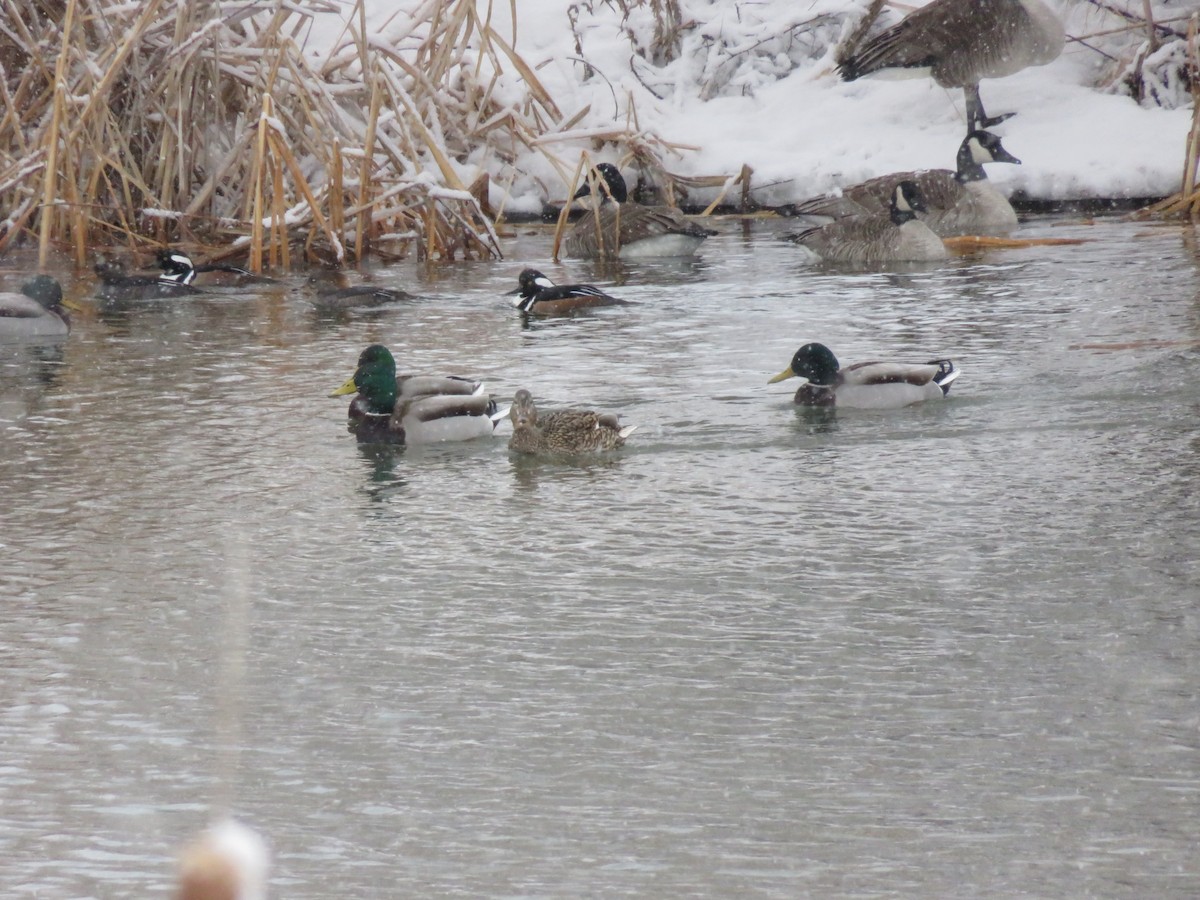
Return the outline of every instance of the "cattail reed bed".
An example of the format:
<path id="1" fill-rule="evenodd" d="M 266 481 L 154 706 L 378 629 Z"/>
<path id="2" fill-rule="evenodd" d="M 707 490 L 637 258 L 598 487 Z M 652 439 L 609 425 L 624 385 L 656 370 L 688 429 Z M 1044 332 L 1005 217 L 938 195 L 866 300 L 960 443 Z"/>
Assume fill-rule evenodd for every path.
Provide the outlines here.
<path id="1" fill-rule="evenodd" d="M 665 140 L 641 124 L 633 94 L 614 98 L 613 119 L 598 125 L 592 107 L 568 108 L 551 96 L 532 65 L 515 52 L 516 33 L 500 33 L 477 0 L 411 0 L 384 27 L 369 27 L 362 0 L 343 24 L 341 6 L 319 0 L 296 4 L 278 0 L 3 0 L 0 40 L 0 252 L 17 245 L 37 246 L 42 266 L 51 253 L 64 253 L 82 268 L 97 248 L 123 247 L 140 260 L 164 244 L 180 245 L 205 257 L 246 256 L 253 270 L 316 261 L 346 263 L 368 256 L 457 259 L 500 256 L 494 222 L 503 217 L 511 169 L 536 154 L 554 185 L 535 179 L 549 198 L 581 178 L 581 149 L 618 151 L 621 164 L 633 162 L 662 193 L 661 201 L 684 204 L 689 187 L 717 197 L 704 212 L 726 202 L 744 211 L 754 208 L 749 167 L 704 178 L 678 178 L 664 162 L 691 148 Z M 771 77 L 785 77 L 787 52 L 819 58 L 841 33 L 841 12 L 790 21 L 786 47 L 775 45 L 777 22 L 763 20 L 763 35 L 744 34 L 735 54 L 719 42 L 698 47 L 707 54 L 699 96 L 717 96 L 754 52 L 771 61 Z M 651 93 L 676 76 L 656 68 L 697 52 L 697 22 L 682 20 L 679 3 L 655 1 L 653 37 L 627 35 L 640 61 L 633 71 Z M 1175 19 L 1169 26 L 1131 15 L 1122 35 L 1096 32 L 1106 42 L 1147 27 L 1153 41 L 1113 68 L 1158 96 L 1180 80 L 1178 61 L 1159 40 L 1183 40 Z M 1197 137 L 1190 143 L 1180 208 L 1195 212 Z M 582 57 L 581 3 L 568 10 L 585 79 L 593 69 Z M 305 43 L 319 29 L 327 51 L 318 57 Z M 626 17 L 643 4 L 621 1 L 616 5 Z M 1196 63 L 1182 67 L 1196 90 Z M 498 181 L 488 184 L 483 159 Z"/>
<path id="2" fill-rule="evenodd" d="M 1192 99 L 1192 123 L 1186 141 L 1181 187 L 1179 191 L 1142 211 L 1141 215 L 1186 216 L 1194 220 L 1200 216 L 1200 121 L 1200 13 L 1194 13 L 1188 18 L 1186 44 L 1186 67 L 1189 77 Z"/>
<path id="3" fill-rule="evenodd" d="M 301 45 L 312 18 L 335 10 L 319 1 L 298 5 L 250 0 L 151 0 L 136 4 L 113 4 L 97 0 L 5 0 L 5 24 L 0 29 L 0 199 L 0 251 L 17 243 L 37 243 L 43 266 L 49 253 L 66 251 L 80 267 L 96 247 L 125 246 L 136 255 L 166 243 L 185 244 L 211 254 L 245 253 L 254 269 L 308 260 L 346 262 L 373 252 L 443 259 L 499 256 L 496 233 L 487 212 L 487 179 L 464 185 L 453 162 L 482 145 L 502 154 L 532 143 L 548 130 L 571 126 L 509 43 L 478 18 L 473 0 L 428 0 L 412 13 L 400 53 L 395 36 L 387 42 L 368 34 L 361 1 L 331 55 L 319 61 Z M 492 101 L 487 74 L 507 66 L 521 72 L 529 97 L 519 111 Z"/>

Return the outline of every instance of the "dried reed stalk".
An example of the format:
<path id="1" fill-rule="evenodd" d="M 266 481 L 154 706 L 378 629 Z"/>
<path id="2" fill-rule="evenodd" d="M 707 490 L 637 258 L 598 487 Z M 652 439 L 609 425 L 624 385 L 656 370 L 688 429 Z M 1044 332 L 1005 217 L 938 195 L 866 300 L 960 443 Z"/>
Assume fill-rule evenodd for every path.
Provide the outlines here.
<path id="1" fill-rule="evenodd" d="M 1140 211 L 1136 215 L 1141 218 L 1153 215 L 1164 216 L 1187 216 L 1193 219 L 1200 217 L 1200 187 L 1197 183 L 1197 175 L 1200 170 L 1200 42 L 1197 37 L 1200 30 L 1200 13 L 1193 13 L 1189 21 L 1187 35 L 1187 54 L 1192 75 L 1191 84 L 1193 103 L 1193 118 L 1186 142 L 1181 188 L 1179 192 Z"/>
<path id="2" fill-rule="evenodd" d="M 382 32 L 368 33 L 365 4 L 359 0 L 327 58 L 315 64 L 300 44 L 315 15 L 337 10 L 331 0 L 293 4 L 262 0 L 148 0 L 140 4 L 113 4 L 107 0 L 5 0 L 6 20 L 0 38 L 0 209 L 11 211 L 0 228 L 0 250 L 24 241 L 36 241 L 43 264 L 53 250 L 68 249 L 79 266 L 97 244 L 121 244 L 136 256 L 166 242 L 184 242 L 209 257 L 249 252 L 251 269 L 291 265 L 297 247 L 309 258 L 360 260 L 382 239 L 396 256 L 411 253 L 425 259 L 500 255 L 485 184 L 463 161 L 481 148 L 502 159 L 514 159 L 516 147 L 536 150 L 573 190 L 581 175 L 574 147 L 610 143 L 624 161 L 633 160 L 662 186 L 669 203 L 683 188 L 664 160 L 686 149 L 643 131 L 631 99 L 625 121 L 605 129 L 578 129 L 589 107 L 565 114 L 516 45 L 516 1 L 510 0 L 514 34 L 501 36 L 474 0 L 416 0 Z M 678 0 L 656 0 L 660 49 L 667 53 L 680 34 Z M 502 77 L 520 77 L 528 94 L 515 109 L 498 89 Z"/>
<path id="3" fill-rule="evenodd" d="M 334 10 L 318 0 L 303 7 L 256 0 L 156 0 L 113 7 L 102 0 L 66 0 L 59 10 L 38 0 L 5 0 L 12 21 L 0 33 L 0 51 L 22 64 L 0 72 L 0 205 L 12 211 L 0 231 L 0 248 L 34 235 L 43 264 L 56 247 L 67 245 L 81 265 L 93 242 L 119 240 L 136 252 L 165 241 L 206 241 L 214 254 L 239 241 L 249 251 L 251 268 L 289 264 L 292 244 L 300 242 L 336 259 L 368 253 L 373 234 L 400 235 L 400 245 L 429 258 L 450 252 L 500 254 L 494 231 L 475 198 L 442 193 L 421 173 L 420 160 L 429 160 L 446 187 L 466 193 L 456 159 L 478 138 L 472 127 L 500 110 L 488 92 L 471 83 L 469 99 L 450 87 L 468 59 L 475 73 L 483 72 L 477 46 L 486 43 L 490 55 L 515 66 L 510 48 L 492 34 L 482 38 L 471 0 L 425 3 L 413 29 L 427 27 L 418 66 L 368 33 L 362 0 L 348 37 L 319 72 L 313 72 L 295 40 L 314 13 Z M 356 177 L 346 182 L 346 148 L 354 150 Z M 354 214 L 346 215 L 347 190 L 356 198 Z M 389 183 L 403 185 L 399 194 L 379 189 Z M 539 103 L 552 103 L 543 87 Z"/>

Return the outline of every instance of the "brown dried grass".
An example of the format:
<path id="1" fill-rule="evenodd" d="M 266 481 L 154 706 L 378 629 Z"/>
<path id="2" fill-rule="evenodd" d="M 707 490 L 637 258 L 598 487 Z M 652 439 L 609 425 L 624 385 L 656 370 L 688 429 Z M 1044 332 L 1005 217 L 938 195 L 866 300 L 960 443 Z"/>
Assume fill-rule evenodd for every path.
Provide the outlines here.
<path id="1" fill-rule="evenodd" d="M 142 4 L 109 4 L 102 0 L 4 0 L 10 22 L 0 33 L 0 204 L 0 252 L 14 243 L 36 243 L 43 266 L 50 253 L 68 253 L 81 268 L 96 247 L 125 246 L 135 257 L 169 242 L 209 257 L 247 255 L 251 269 L 289 267 L 296 257 L 338 263 L 365 258 L 370 252 L 443 259 L 501 256 L 483 182 L 463 185 L 457 163 L 480 146 L 509 163 L 530 148 L 542 154 L 565 183 L 571 182 L 580 146 L 615 146 L 623 163 L 634 162 L 672 204 L 686 194 L 686 183 L 669 172 L 666 161 L 686 149 L 642 130 L 633 104 L 623 127 L 577 130 L 589 108 L 563 112 L 528 63 L 514 49 L 516 35 L 500 35 L 471 0 L 424 0 L 391 23 L 391 42 L 369 33 L 361 0 L 329 58 L 317 61 L 300 46 L 313 15 L 334 10 L 319 0 L 303 5 L 254 0 L 147 0 Z M 517 73 L 527 91 L 518 109 L 495 99 L 496 73 Z M 677 3 L 662 0 L 664 51 L 677 37 Z"/>
<path id="2" fill-rule="evenodd" d="M 122 243 L 135 252 L 170 241 L 198 246 L 215 253 L 233 247 L 249 254 L 251 267 L 289 265 L 292 248 L 302 247 L 306 256 L 345 261 L 383 244 L 392 255 L 451 258 L 500 255 L 493 225 L 459 179 L 450 159 L 463 156 L 492 114 L 485 89 L 462 74 L 479 66 L 471 46 L 528 73 L 530 114 L 562 119 L 545 90 L 507 44 L 476 18 L 471 0 L 423 4 L 427 32 L 414 58 L 367 36 L 361 1 L 341 51 L 316 65 L 297 43 L 312 13 L 330 11 L 318 1 L 304 7 L 253 0 L 158 0 L 115 6 L 96 0 L 5 0 L 9 28 L 0 31 L 0 204 L 9 215 L 0 225 L 0 248 L 36 240 L 42 264 L 52 251 L 68 251 L 80 266 L 94 247 Z M 532 141 L 531 121 L 513 120 L 502 139 Z M 421 177 L 420 160 L 434 161 L 443 184 Z"/>
<path id="3" fill-rule="evenodd" d="M 1181 187 L 1177 193 L 1138 212 L 1139 217 L 1157 216 L 1162 217 L 1187 217 L 1193 220 L 1200 218 L 1200 186 L 1197 182 L 1197 177 L 1200 172 L 1200 13 L 1193 13 L 1188 21 L 1187 40 L 1187 55 L 1189 62 L 1193 104 L 1193 118 L 1186 142 Z"/>

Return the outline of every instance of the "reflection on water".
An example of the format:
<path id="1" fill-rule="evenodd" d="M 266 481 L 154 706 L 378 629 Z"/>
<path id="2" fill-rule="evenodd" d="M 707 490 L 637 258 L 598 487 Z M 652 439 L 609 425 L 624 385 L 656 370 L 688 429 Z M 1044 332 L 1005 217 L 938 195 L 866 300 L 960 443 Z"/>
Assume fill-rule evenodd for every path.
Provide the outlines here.
<path id="1" fill-rule="evenodd" d="M 695 262 L 550 265 L 547 232 L 514 240 L 503 263 L 378 267 L 370 281 L 416 294 L 416 300 L 371 309 L 318 310 L 288 284 L 95 311 L 55 348 L 0 347 L 0 509 L 5 627 L 0 633 L 0 883 L 11 896 L 167 895 L 175 847 L 198 829 L 221 796 L 272 842 L 276 896 L 1193 896 L 1197 882 L 1198 677 L 1200 273 L 1185 229 L 1027 222 L 1023 234 L 1087 238 L 1088 244 L 1012 250 L 885 274 L 803 265 L 770 223 L 726 227 Z M 358 444 L 345 428 L 345 398 L 328 399 L 369 343 L 389 344 L 403 369 L 483 378 L 502 401 L 526 386 L 550 409 L 570 404 L 614 411 L 639 428 L 616 456 L 567 464 L 509 454 L 507 423 L 492 440 L 408 448 Z M 954 358 L 963 371 L 948 401 L 908 410 L 836 414 L 793 407 L 795 383 L 765 384 L 806 340 L 825 341 L 842 360 Z M 504 297 L 526 264 L 557 280 L 609 286 L 631 305 L 524 322 Z M 223 753 L 230 704 L 242 709 L 240 754 Z M 246 640 L 242 683 L 215 677 Z M 229 624 L 232 595 L 247 600 L 247 628 Z"/>

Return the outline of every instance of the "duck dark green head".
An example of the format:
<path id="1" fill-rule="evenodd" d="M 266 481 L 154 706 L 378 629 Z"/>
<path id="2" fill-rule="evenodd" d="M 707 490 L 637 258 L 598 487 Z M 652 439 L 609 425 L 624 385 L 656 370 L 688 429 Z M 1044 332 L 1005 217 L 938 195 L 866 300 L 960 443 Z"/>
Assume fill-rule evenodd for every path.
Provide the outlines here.
<path id="1" fill-rule="evenodd" d="M 768 383 L 774 383 L 792 377 L 803 377 L 813 384 L 820 385 L 833 385 L 840 367 L 837 359 L 830 349 L 821 343 L 814 342 L 803 345 L 794 355 L 789 367 L 782 372 L 770 379 Z"/>
<path id="2" fill-rule="evenodd" d="M 367 347 L 360 355 L 356 370 L 352 378 L 329 396 L 338 396 L 357 392 L 361 401 L 365 412 L 378 415 L 390 414 L 395 406 L 397 398 L 396 364 L 391 352 L 382 345 L 377 344 Z"/>
<path id="3" fill-rule="evenodd" d="M 24 295 L 39 302 L 43 306 L 50 309 L 63 304 L 63 296 L 61 287 L 55 278 L 47 275 L 37 275 L 30 279 L 22 286 L 21 291 Z"/>

